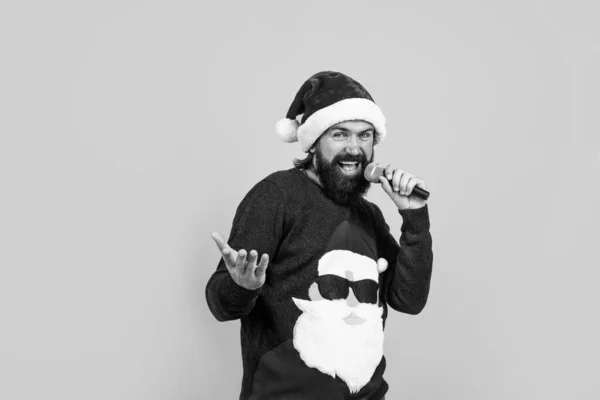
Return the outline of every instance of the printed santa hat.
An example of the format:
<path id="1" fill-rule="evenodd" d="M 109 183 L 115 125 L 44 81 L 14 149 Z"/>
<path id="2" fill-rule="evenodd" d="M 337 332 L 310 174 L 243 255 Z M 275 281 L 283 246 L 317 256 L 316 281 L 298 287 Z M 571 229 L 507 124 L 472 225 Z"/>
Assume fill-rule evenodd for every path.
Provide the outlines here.
<path id="1" fill-rule="evenodd" d="M 276 132 L 283 141 L 290 143 L 299 141 L 304 152 L 308 152 L 314 143 L 326 129 L 340 122 L 352 120 L 361 120 L 371 123 L 375 129 L 374 145 L 380 143 L 386 136 L 385 118 L 382 112 L 366 89 L 357 81 L 339 72 L 323 71 L 312 76 L 301 86 L 292 103 L 285 118 L 278 121 L 276 125 Z M 301 115 L 301 120 L 296 119 Z"/>
<path id="2" fill-rule="evenodd" d="M 332 235 L 324 254 L 319 261 L 318 268 L 318 275 L 334 274 L 344 278 L 346 270 L 351 270 L 354 274 L 354 280 L 369 279 L 378 282 L 377 255 L 377 247 L 373 237 L 360 227 L 344 219 L 338 226 Z"/>

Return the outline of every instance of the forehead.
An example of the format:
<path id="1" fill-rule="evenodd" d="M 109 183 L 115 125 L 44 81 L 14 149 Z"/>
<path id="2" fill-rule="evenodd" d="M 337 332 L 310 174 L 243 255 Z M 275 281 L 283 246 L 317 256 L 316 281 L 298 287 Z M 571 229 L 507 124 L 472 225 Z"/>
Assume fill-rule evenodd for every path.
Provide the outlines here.
<path id="1" fill-rule="evenodd" d="M 361 120 L 353 120 L 351 121 L 344 121 L 336 124 L 330 127 L 327 131 L 330 131 L 336 129 L 351 131 L 361 132 L 369 129 L 374 130 L 374 128 L 372 124 L 368 122 Z"/>

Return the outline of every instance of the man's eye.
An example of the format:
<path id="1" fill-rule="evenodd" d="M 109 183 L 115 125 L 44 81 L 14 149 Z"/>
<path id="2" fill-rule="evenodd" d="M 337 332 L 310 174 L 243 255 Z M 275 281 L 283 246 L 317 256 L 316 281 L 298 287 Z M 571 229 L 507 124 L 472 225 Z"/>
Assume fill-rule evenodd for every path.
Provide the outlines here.
<path id="1" fill-rule="evenodd" d="M 345 133 L 339 132 L 334 132 L 333 135 L 334 138 L 342 137 L 345 136 Z"/>
<path id="2" fill-rule="evenodd" d="M 372 134 L 370 133 L 372 132 L 363 132 L 362 135 L 364 138 L 370 138 Z"/>

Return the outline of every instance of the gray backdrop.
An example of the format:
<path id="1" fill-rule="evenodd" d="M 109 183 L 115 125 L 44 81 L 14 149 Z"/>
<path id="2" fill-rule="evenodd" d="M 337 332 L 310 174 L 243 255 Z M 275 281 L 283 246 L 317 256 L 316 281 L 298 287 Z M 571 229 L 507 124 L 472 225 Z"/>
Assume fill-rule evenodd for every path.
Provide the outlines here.
<path id="1" fill-rule="evenodd" d="M 238 322 L 218 323 L 209 312 L 203 293 L 220 255 L 208 234 L 215 229 L 227 237 L 238 202 L 255 183 L 273 171 L 290 168 L 293 157 L 301 156 L 299 145 L 280 142 L 273 131 L 303 81 L 318 70 L 342 70 L 365 85 L 388 117 L 390 135 L 376 150 L 376 158 L 424 177 L 431 192 L 430 207 L 435 260 L 429 304 L 418 317 L 391 312 L 385 334 L 391 399 L 597 399 L 600 328 L 598 282 L 600 131 L 600 7 L 597 1 L 467 1 L 307 2 L 97 1 L 12 1 L 0 4 L 0 329 L 0 399 L 35 399 L 88 400 L 235 399 L 240 391 L 241 365 Z M 381 207 L 394 233 L 398 236 L 401 219 L 379 186 L 367 196 Z"/>

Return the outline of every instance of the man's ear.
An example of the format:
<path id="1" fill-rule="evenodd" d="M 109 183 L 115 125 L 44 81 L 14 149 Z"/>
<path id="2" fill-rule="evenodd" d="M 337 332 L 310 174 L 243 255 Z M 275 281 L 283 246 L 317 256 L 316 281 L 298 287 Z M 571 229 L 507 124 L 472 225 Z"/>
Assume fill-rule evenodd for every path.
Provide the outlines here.
<path id="1" fill-rule="evenodd" d="M 314 154 L 318 145 L 318 144 L 322 138 L 330 129 L 329 127 L 328 129 L 321 134 L 313 143 L 313 144 L 309 150 L 309 152 Z"/>

